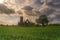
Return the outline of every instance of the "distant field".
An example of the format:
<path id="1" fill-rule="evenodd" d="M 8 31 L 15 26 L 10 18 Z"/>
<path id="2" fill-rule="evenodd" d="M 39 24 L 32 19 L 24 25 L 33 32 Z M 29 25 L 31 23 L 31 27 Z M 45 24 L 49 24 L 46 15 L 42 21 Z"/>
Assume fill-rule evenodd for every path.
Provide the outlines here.
<path id="1" fill-rule="evenodd" d="M 0 26 L 0 40 L 60 40 L 60 26 L 53 26 L 41 27 L 16 27 L 18 26 L 14 27 L 12 26 L 8 27 L 4 26 Z"/>

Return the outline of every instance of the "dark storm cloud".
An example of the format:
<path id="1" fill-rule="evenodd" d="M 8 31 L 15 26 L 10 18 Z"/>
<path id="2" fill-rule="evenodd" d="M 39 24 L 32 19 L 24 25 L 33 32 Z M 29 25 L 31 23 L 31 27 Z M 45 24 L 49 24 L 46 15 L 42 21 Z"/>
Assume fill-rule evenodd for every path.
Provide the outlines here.
<path id="1" fill-rule="evenodd" d="M 32 10 L 33 8 L 30 6 L 25 6 L 21 9 L 23 9 L 26 15 L 32 16 L 33 15 Z"/>
<path id="2" fill-rule="evenodd" d="M 32 11 L 33 8 L 30 6 L 24 6 L 24 8 L 21 8 L 28 11 Z"/>
<path id="3" fill-rule="evenodd" d="M 56 19 L 59 19 L 60 21 L 60 14 L 58 14 L 57 16 L 56 14 Z"/>
<path id="4" fill-rule="evenodd" d="M 43 14 L 49 15 L 52 14 L 55 10 L 54 9 L 48 8 L 42 10 L 42 11 L 39 11 L 42 12 Z M 43 12 L 42 11 L 43 11 Z"/>
<path id="5" fill-rule="evenodd" d="M 40 15 L 40 11 L 36 10 L 34 10 L 34 8 L 30 6 L 26 6 L 22 8 L 24 10 L 25 14 L 31 16 L 35 16 Z"/>
<path id="6" fill-rule="evenodd" d="M 60 8 L 60 0 L 51 0 L 53 1 L 46 3 L 49 5 L 56 8 Z"/>
<path id="7" fill-rule="evenodd" d="M 14 10 L 12 9 L 6 8 L 8 7 L 3 4 L 0 4 L 0 13 L 6 13 L 7 14 L 14 13 Z"/>
<path id="8" fill-rule="evenodd" d="M 37 4 L 41 5 L 45 2 L 40 2 L 43 0 L 36 0 L 35 4 L 39 5 Z"/>

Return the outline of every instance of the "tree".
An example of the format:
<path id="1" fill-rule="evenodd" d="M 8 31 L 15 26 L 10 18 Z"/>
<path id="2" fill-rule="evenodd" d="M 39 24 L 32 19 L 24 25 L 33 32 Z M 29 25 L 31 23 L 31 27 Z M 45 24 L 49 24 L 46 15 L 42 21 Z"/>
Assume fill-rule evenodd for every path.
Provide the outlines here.
<path id="1" fill-rule="evenodd" d="M 40 15 L 38 19 L 36 19 L 37 24 L 42 24 L 42 26 L 48 25 L 48 21 L 49 23 L 47 16 L 45 15 L 41 15 L 41 17 Z"/>

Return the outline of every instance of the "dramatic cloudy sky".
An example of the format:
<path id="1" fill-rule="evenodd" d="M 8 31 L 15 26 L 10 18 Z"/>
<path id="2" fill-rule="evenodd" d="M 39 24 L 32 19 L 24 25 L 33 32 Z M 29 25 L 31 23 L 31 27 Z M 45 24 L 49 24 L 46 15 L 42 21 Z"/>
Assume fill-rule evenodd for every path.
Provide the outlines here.
<path id="1" fill-rule="evenodd" d="M 36 22 L 34 21 L 36 18 L 42 14 L 43 14 L 47 15 L 49 20 L 50 20 L 50 23 L 60 23 L 60 0 L 0 0 L 0 24 L 4 24 L 7 25 L 5 24 L 14 25 L 12 24 L 16 25 L 19 21 L 19 16 L 23 16 L 25 20 L 26 19 L 29 19 L 31 21 Z M 32 20 L 33 18 L 34 20 Z M 3 2 L 2 3 L 2 1 L 3 1 Z"/>

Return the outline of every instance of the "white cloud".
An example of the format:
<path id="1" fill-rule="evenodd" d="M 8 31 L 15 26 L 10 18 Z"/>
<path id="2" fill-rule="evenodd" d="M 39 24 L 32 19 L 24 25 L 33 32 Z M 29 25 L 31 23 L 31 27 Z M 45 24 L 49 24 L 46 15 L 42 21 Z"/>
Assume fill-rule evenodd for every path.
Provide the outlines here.
<path id="1" fill-rule="evenodd" d="M 12 15 L 6 16 L 2 14 L 0 14 L 0 24 L 3 24 L 7 25 L 5 24 L 12 25 L 17 25 L 18 21 L 19 21 L 19 17 L 17 16 L 10 16 Z"/>

